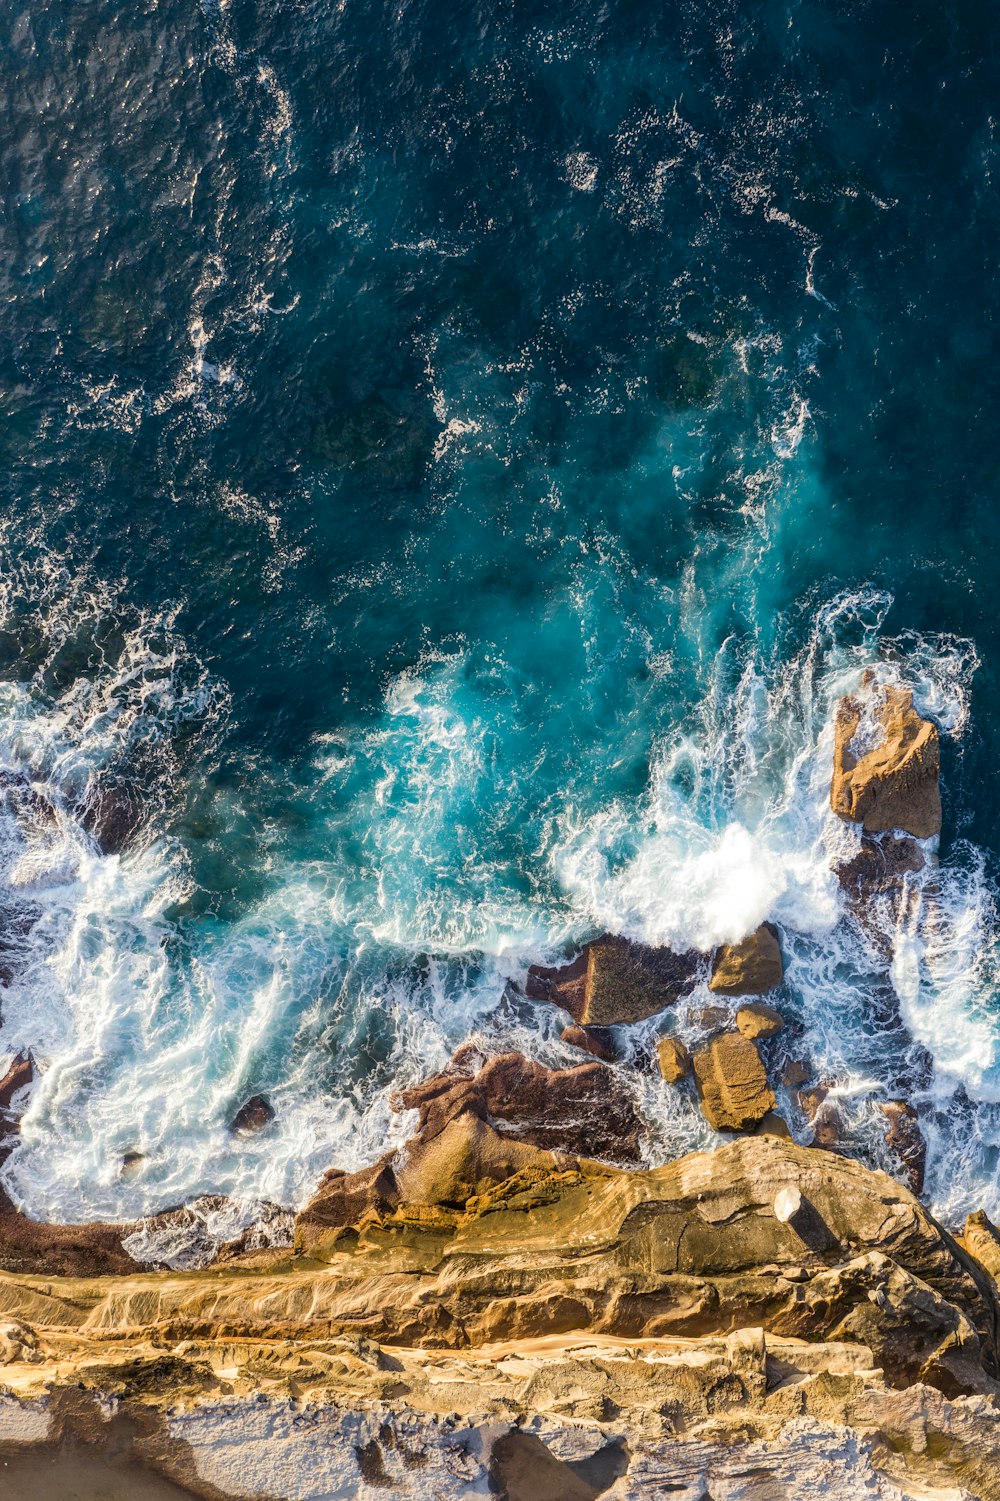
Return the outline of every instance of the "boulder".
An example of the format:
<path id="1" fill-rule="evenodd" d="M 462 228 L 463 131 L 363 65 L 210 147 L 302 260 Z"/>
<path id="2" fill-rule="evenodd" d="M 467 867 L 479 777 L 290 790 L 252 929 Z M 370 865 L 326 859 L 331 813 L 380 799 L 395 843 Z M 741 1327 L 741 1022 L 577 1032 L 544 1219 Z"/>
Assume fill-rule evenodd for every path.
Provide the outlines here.
<path id="1" fill-rule="evenodd" d="M 888 1122 L 886 1141 L 891 1151 L 898 1157 L 903 1168 L 904 1181 L 914 1194 L 922 1193 L 926 1167 L 927 1145 L 919 1126 L 917 1112 L 907 1101 L 894 1100 L 880 1104 L 879 1108 Z"/>
<path id="2" fill-rule="evenodd" d="M 661 1075 L 670 1084 L 677 1084 L 691 1072 L 692 1064 L 691 1054 L 685 1044 L 675 1037 L 663 1037 L 657 1043 L 657 1059 Z"/>
<path id="3" fill-rule="evenodd" d="M 701 956 L 693 952 L 677 953 L 668 948 L 649 947 L 618 936 L 607 935 L 587 945 L 582 953 L 569 965 L 552 968 L 532 966 L 527 977 L 526 992 L 531 998 L 549 1001 L 562 1007 L 581 1025 L 612 1025 L 645 1020 L 671 1005 L 695 986 Z"/>
<path id="4" fill-rule="evenodd" d="M 244 1136 L 256 1134 L 265 1129 L 275 1119 L 275 1110 L 264 1095 L 254 1095 L 244 1102 L 230 1123 L 229 1129 L 231 1133 Z"/>
<path id="5" fill-rule="evenodd" d="M 781 1083 L 785 1086 L 791 1088 L 797 1088 L 807 1083 L 812 1078 L 814 1070 L 810 1061 L 796 1058 L 789 1058 L 785 1061 L 781 1074 Z"/>
<path id="6" fill-rule="evenodd" d="M 839 817 L 862 824 L 868 833 L 902 830 L 921 840 L 941 833 L 938 732 L 935 726 L 915 713 L 911 691 L 877 683 L 873 674 L 866 674 L 860 695 L 844 697 L 838 706 L 835 725 L 834 768 L 831 789 L 831 807 Z"/>
<path id="7" fill-rule="evenodd" d="M 736 1026 L 741 1034 L 752 1041 L 769 1038 L 778 1034 L 785 1026 L 784 1018 L 776 1009 L 763 1003 L 757 1002 L 740 1007 L 736 1014 Z"/>
<path id="8" fill-rule="evenodd" d="M 711 1125 L 719 1131 L 744 1131 L 758 1122 L 777 1105 L 755 1044 L 737 1032 L 720 1033 L 693 1055 L 693 1069 L 703 1112 Z"/>
<path id="9" fill-rule="evenodd" d="M 764 923 L 737 944 L 723 945 L 715 953 L 709 987 L 715 993 L 730 996 L 761 995 L 779 987 L 783 980 L 783 966 L 777 930 L 772 923 Z"/>
<path id="10" fill-rule="evenodd" d="M 561 1040 L 568 1045 L 588 1053 L 604 1062 L 611 1063 L 617 1061 L 619 1054 L 613 1032 L 607 1027 L 582 1027 L 575 1024 L 561 1031 Z"/>
<path id="11" fill-rule="evenodd" d="M 731 1023 L 731 1013 L 726 1007 L 709 1005 L 702 1007 L 690 1012 L 688 1017 L 690 1024 L 699 1027 L 704 1031 L 710 1033 L 729 1027 Z"/>

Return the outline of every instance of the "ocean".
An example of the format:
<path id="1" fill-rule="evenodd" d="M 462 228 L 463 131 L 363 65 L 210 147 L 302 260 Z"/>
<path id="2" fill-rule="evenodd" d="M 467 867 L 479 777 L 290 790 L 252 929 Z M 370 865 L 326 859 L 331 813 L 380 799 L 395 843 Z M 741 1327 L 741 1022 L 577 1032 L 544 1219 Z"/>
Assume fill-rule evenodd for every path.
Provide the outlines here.
<path id="1" fill-rule="evenodd" d="M 30 1049 L 40 1069 L 3 1184 L 37 1218 L 131 1220 L 205 1193 L 227 1193 L 245 1223 L 263 1202 L 301 1205 L 326 1167 L 358 1168 L 409 1133 L 389 1093 L 430 1074 L 476 1032 L 563 1066 L 582 1057 L 559 1040 L 559 1015 L 519 994 L 526 971 L 605 931 L 702 950 L 775 920 L 788 962 L 781 1006 L 869 1160 L 886 1161 L 879 1100 L 910 1098 L 930 1144 L 926 1199 L 949 1224 L 979 1205 L 1000 1213 L 999 783 L 1000 408 L 997 371 L 1000 23 L 990 6 L 711 0 L 583 6 L 408 0 L 41 2 L 12 12 L 3 47 L 0 617 L 0 1054 Z M 944 830 L 895 930 L 880 943 L 849 917 L 831 862 L 858 837 L 828 811 L 834 707 L 868 667 L 907 687 L 941 729 Z M 651 1162 L 717 1143 L 691 1095 L 625 1065 L 653 1128 Z M 253 1093 L 267 1094 L 276 1120 L 260 1137 L 234 1139 L 227 1122 Z"/>

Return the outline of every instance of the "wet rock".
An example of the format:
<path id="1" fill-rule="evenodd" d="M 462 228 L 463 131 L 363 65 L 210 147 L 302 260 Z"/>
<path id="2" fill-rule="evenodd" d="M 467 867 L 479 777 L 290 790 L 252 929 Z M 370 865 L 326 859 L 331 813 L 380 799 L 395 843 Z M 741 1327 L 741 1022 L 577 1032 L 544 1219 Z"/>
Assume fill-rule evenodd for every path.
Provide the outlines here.
<path id="1" fill-rule="evenodd" d="M 569 965 L 552 968 L 532 966 L 527 977 L 526 991 L 530 998 L 549 1001 L 562 1007 L 581 1025 L 613 1025 L 643 1020 L 672 1005 L 695 986 L 701 956 L 691 952 L 679 954 L 667 948 L 653 948 L 616 936 L 608 935 L 587 945 L 581 955 Z"/>
<path id="2" fill-rule="evenodd" d="M 758 1122 L 777 1105 L 755 1044 L 737 1032 L 726 1032 L 719 1035 L 693 1054 L 693 1069 L 703 1112 L 711 1125 L 719 1131 L 744 1131 Z"/>
<path id="3" fill-rule="evenodd" d="M 779 987 L 783 980 L 783 966 L 777 929 L 772 923 L 764 923 L 751 934 L 736 944 L 721 946 L 715 953 L 709 987 L 712 992 L 729 996 L 761 995 Z"/>
<path id="4" fill-rule="evenodd" d="M 935 726 L 915 713 L 911 691 L 877 683 L 872 674 L 866 674 L 860 695 L 845 697 L 838 706 L 835 727 L 834 768 L 831 790 L 831 807 L 839 817 L 862 824 L 868 833 L 900 829 L 922 840 L 941 833 L 938 732 Z"/>
<path id="5" fill-rule="evenodd" d="M 917 1111 L 905 1100 L 894 1100 L 880 1104 L 879 1108 L 888 1122 L 886 1141 L 891 1151 L 899 1158 L 904 1170 L 904 1181 L 914 1194 L 920 1194 L 923 1188 L 926 1166 L 927 1149 L 925 1140 L 919 1126 Z"/>
<path id="6" fill-rule="evenodd" d="M 0 1080 L 0 1112 L 11 1112 L 14 1096 L 34 1081 L 34 1068 L 30 1055 L 21 1052 L 14 1059 L 4 1076 Z M 3 1122 L 0 1120 L 0 1137 L 3 1133 Z"/>
<path id="7" fill-rule="evenodd" d="M 518 1053 L 498 1054 L 478 1064 L 479 1055 L 460 1050 L 447 1071 L 392 1097 L 395 1110 L 419 1110 L 418 1140 L 438 1135 L 450 1121 L 468 1112 L 489 1123 L 502 1135 L 515 1135 L 538 1148 L 631 1163 L 639 1159 L 643 1130 L 635 1105 L 615 1072 L 596 1062 L 554 1071 Z"/>
<path id="8" fill-rule="evenodd" d="M 89 791 L 81 812 L 81 820 L 87 831 L 93 835 L 102 853 L 110 855 L 121 853 L 134 839 L 142 825 L 146 811 L 145 800 L 136 786 L 129 783 L 108 780 L 99 782 Z"/>
<path id="9" fill-rule="evenodd" d="M 739 1008 L 736 1014 L 736 1027 L 743 1036 L 753 1041 L 770 1038 L 778 1034 L 785 1027 L 785 1021 L 780 1012 L 764 1003 L 753 1003 Z"/>
<path id="10" fill-rule="evenodd" d="M 658 1040 L 656 1052 L 660 1072 L 665 1081 L 675 1085 L 691 1073 L 692 1059 L 690 1051 L 679 1039 L 672 1037 L 665 1037 Z"/>
<path id="11" fill-rule="evenodd" d="M 926 864 L 923 850 L 913 837 L 888 834 L 880 836 L 863 834 L 860 851 L 849 860 L 836 867 L 838 879 L 847 896 L 855 902 L 866 902 L 881 896 L 897 896 L 903 891 L 906 875 L 920 872 Z"/>
<path id="12" fill-rule="evenodd" d="M 584 1027 L 573 1025 L 561 1031 L 561 1040 L 568 1045 L 588 1053 L 604 1062 L 611 1063 L 617 1061 L 619 1055 L 614 1036 L 610 1029 L 603 1027 Z"/>
<path id="13" fill-rule="evenodd" d="M 138 1150 L 125 1152 L 122 1157 L 120 1173 L 123 1178 L 132 1178 L 138 1175 L 146 1158 L 146 1154 Z"/>
<path id="14" fill-rule="evenodd" d="M 246 1136 L 256 1134 L 265 1129 L 275 1119 L 275 1111 L 267 1098 L 262 1095 L 255 1095 L 248 1099 L 239 1109 L 230 1124 L 229 1129 L 234 1134 Z"/>
<path id="15" fill-rule="evenodd" d="M 692 1025 L 699 1027 L 708 1034 L 730 1026 L 731 1020 L 731 1013 L 727 1008 L 718 1006 L 706 1006 L 693 1011 L 689 1015 L 689 1020 Z"/>
<path id="16" fill-rule="evenodd" d="M 813 1145 L 828 1149 L 837 1149 L 842 1142 L 843 1119 L 835 1103 L 829 1100 L 830 1089 L 828 1085 L 819 1084 L 807 1089 L 800 1089 L 796 1095 L 797 1103 L 813 1129 Z"/>
<path id="17" fill-rule="evenodd" d="M 807 1083 L 812 1077 L 814 1070 L 810 1061 L 800 1059 L 790 1058 L 785 1061 L 780 1078 L 783 1085 L 790 1088 L 797 1088 Z"/>

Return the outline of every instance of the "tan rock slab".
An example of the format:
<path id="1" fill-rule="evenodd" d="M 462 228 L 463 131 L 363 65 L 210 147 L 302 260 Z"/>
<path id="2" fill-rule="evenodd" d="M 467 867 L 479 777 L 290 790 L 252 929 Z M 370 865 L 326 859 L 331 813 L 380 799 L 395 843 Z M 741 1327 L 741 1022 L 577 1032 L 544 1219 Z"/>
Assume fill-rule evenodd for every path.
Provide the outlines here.
<path id="1" fill-rule="evenodd" d="M 693 1067 L 703 1112 L 711 1125 L 719 1131 L 743 1131 L 757 1124 L 777 1104 L 755 1044 L 737 1032 L 727 1032 L 718 1035 L 693 1055 Z"/>

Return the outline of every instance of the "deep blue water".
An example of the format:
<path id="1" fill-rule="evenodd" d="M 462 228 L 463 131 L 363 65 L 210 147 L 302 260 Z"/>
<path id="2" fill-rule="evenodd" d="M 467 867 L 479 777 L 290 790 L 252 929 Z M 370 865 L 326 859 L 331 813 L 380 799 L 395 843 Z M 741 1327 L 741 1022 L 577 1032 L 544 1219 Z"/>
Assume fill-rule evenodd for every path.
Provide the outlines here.
<path id="1" fill-rule="evenodd" d="M 930 1197 L 948 1214 L 998 1198 L 1000 1034 L 993 900 L 1000 832 L 993 749 L 998 733 L 1000 393 L 996 370 L 1000 25 L 988 6 L 762 3 L 606 4 L 112 3 L 45 3 L 13 13 L 0 52 L 5 118 L 0 256 L 3 515 L 0 527 L 0 748 L 59 808 L 59 829 L 8 825 L 4 861 L 11 968 L 0 1045 L 32 1047 L 44 1067 L 7 1180 L 32 1213 L 132 1215 L 214 1187 L 294 1202 L 323 1167 L 371 1159 L 391 1128 L 386 1087 L 434 1068 L 477 1026 L 566 1062 L 551 1021 L 503 995 L 506 978 L 605 927 L 706 947 L 771 915 L 782 924 L 790 965 L 786 1005 L 864 1132 L 876 1100 L 903 1090 L 917 1099 L 932 1143 Z M 937 890 L 899 941 L 893 974 L 841 914 L 824 811 L 832 702 L 871 664 L 911 686 L 942 727 L 945 819 Z M 692 1104 L 643 1081 L 664 1155 L 708 1138 Z M 100 855 L 80 809 L 115 795 L 139 827 L 121 854 Z M 275 1132 L 237 1150 L 224 1128 L 236 1105 L 258 1088 L 276 1101 Z M 138 1179 L 118 1178 L 122 1151 L 149 1154 Z"/>

